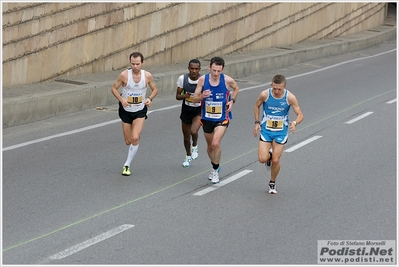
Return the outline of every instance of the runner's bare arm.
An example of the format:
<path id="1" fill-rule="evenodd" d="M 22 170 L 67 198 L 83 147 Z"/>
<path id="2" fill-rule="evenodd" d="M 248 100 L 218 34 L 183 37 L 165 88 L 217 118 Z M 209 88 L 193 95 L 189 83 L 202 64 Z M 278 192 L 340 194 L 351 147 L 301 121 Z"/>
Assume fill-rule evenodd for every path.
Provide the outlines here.
<path id="1" fill-rule="evenodd" d="M 295 132 L 297 124 L 301 123 L 303 121 L 304 117 L 304 116 L 299 106 L 297 99 L 293 93 L 289 92 L 288 97 L 288 103 L 289 103 L 296 114 L 297 116 L 295 120 L 290 122 L 289 127 L 290 131 L 293 133 Z"/>
<path id="2" fill-rule="evenodd" d="M 260 117 L 259 119 L 260 108 L 263 102 L 266 101 L 268 90 L 263 90 L 259 95 L 255 103 L 254 108 L 254 123 L 255 123 L 253 131 L 254 137 L 257 137 L 258 133 L 258 132 L 260 129 Z"/>
<path id="3" fill-rule="evenodd" d="M 151 93 L 145 101 L 145 105 L 148 106 L 150 106 L 152 103 L 152 99 L 158 94 L 158 90 L 154 81 L 152 74 L 146 71 L 145 73 L 146 77 L 146 81 L 148 82 L 148 86 L 150 87 L 151 91 Z"/>
<path id="4" fill-rule="evenodd" d="M 204 83 L 204 77 L 205 77 L 204 75 L 199 78 L 196 89 L 194 93 L 193 100 L 193 102 L 200 102 L 203 98 L 204 97 L 202 93 L 202 91 Z"/>
<path id="5" fill-rule="evenodd" d="M 127 71 L 124 71 L 120 73 L 114 83 L 111 89 L 112 94 L 117 98 L 120 103 L 121 101 L 122 106 L 126 107 L 127 106 L 129 105 L 126 100 L 127 99 L 123 99 L 118 90 L 121 86 L 124 86 L 127 82 Z"/>

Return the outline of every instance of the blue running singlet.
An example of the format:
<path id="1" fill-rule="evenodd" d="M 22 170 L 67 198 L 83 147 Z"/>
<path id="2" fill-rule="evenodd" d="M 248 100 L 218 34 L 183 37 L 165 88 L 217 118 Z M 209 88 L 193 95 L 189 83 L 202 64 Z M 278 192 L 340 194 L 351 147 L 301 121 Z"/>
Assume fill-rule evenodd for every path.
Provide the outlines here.
<path id="1" fill-rule="evenodd" d="M 273 139 L 278 143 L 283 144 L 287 142 L 288 136 L 288 129 L 289 123 L 288 116 L 290 108 L 287 97 L 289 91 L 285 89 L 284 95 L 280 99 L 274 98 L 272 92 L 272 88 L 268 88 L 268 96 L 267 100 L 263 104 L 263 114 L 261 122 L 261 140 L 268 142 L 272 142 Z"/>
<path id="2" fill-rule="evenodd" d="M 223 72 L 220 76 L 220 80 L 218 86 L 212 86 L 209 82 L 209 73 L 205 75 L 203 90 L 204 91 L 209 89 L 211 91 L 211 95 L 208 97 L 203 99 L 203 103 L 201 112 L 203 121 L 204 120 L 212 121 L 216 122 L 221 121 L 228 120 L 232 118 L 232 113 L 226 114 L 226 105 L 229 98 L 230 92 L 226 86 Z"/>

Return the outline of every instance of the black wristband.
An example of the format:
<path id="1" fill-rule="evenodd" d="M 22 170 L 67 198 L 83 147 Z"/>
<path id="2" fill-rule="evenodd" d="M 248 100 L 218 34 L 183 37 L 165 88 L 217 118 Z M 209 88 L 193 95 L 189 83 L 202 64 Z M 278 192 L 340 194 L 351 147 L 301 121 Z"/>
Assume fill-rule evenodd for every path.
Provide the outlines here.
<path id="1" fill-rule="evenodd" d="M 257 123 L 260 124 L 260 121 L 258 120 L 254 122 L 256 123 L 255 124 L 257 124 Z"/>

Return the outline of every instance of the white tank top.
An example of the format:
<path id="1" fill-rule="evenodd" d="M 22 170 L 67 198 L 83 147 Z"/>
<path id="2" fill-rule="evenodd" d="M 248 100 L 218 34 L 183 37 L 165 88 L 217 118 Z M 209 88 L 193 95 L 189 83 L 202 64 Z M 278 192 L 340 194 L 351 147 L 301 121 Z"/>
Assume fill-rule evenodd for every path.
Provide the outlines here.
<path id="1" fill-rule="evenodd" d="M 147 86 L 145 76 L 145 71 L 141 69 L 140 76 L 140 81 L 136 84 L 132 76 L 132 69 L 128 69 L 128 79 L 126 87 L 122 87 L 122 97 L 127 100 L 127 102 L 131 105 L 123 108 L 129 112 L 135 112 L 139 111 L 143 109 L 145 105 Z"/>

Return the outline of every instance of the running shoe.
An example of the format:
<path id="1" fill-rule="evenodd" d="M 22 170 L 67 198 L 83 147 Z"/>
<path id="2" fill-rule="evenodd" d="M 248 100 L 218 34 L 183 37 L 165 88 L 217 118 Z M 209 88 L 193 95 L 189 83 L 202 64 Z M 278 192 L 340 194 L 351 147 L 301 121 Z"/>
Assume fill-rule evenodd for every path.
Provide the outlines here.
<path id="1" fill-rule="evenodd" d="M 216 184 L 220 182 L 219 178 L 219 174 L 218 170 L 212 170 L 212 176 L 211 183 Z"/>
<path id="2" fill-rule="evenodd" d="M 190 166 L 190 163 L 192 159 L 191 156 L 186 156 L 186 157 L 182 165 L 182 166 L 186 168 Z"/>
<path id="3" fill-rule="evenodd" d="M 214 171 L 213 169 L 209 175 L 208 180 L 212 180 L 213 178 Z M 216 172 L 217 173 L 219 173 L 221 169 L 220 165 L 218 169 Z"/>
<path id="4" fill-rule="evenodd" d="M 270 170 L 271 169 L 272 161 L 272 153 L 273 152 L 269 151 L 269 156 L 270 156 L 268 161 L 266 161 L 265 165 L 267 170 Z"/>
<path id="5" fill-rule="evenodd" d="M 130 176 L 131 172 L 130 171 L 130 167 L 128 166 L 124 166 L 123 168 L 122 175 L 125 176 Z"/>
<path id="6" fill-rule="evenodd" d="M 277 194 L 276 186 L 275 183 L 269 183 L 269 189 L 268 193 L 271 194 Z"/>
<path id="7" fill-rule="evenodd" d="M 194 160 L 198 158 L 198 148 L 197 146 L 193 146 L 191 149 L 191 158 Z"/>

